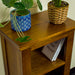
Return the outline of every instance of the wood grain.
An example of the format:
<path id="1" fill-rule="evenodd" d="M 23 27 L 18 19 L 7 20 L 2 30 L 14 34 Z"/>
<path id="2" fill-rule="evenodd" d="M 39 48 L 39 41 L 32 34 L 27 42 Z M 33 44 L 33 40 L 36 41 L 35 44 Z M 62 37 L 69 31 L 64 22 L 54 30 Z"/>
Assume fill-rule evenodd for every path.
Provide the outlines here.
<path id="1" fill-rule="evenodd" d="M 5 38 L 6 42 L 6 50 L 7 56 L 8 66 L 9 74 L 7 75 L 22 75 L 23 71 L 22 70 L 22 58 L 21 51 L 20 50 L 16 50 L 17 48 L 13 45 L 15 44 L 13 44 L 9 41 L 6 39 Z"/>
<path id="2" fill-rule="evenodd" d="M 51 62 L 48 58 L 47 60 L 47 56 L 46 58 L 40 51 L 36 50 L 31 53 L 32 57 L 31 56 L 32 64 L 32 74 L 30 75 L 43 75 L 51 71 L 60 67 L 61 66 L 65 65 L 65 62 L 60 59 L 58 59 L 54 62 Z"/>
<path id="3" fill-rule="evenodd" d="M 35 47 L 33 46 L 39 42 L 42 42 L 43 41 L 54 37 L 69 31 L 73 29 L 75 29 L 75 21 L 72 20 L 68 18 L 65 22 L 66 23 L 64 23 L 61 25 L 56 25 L 50 24 L 48 17 L 48 13 L 46 10 L 45 12 L 37 13 L 39 14 L 32 15 L 32 26 L 30 30 L 25 32 L 24 31 L 25 35 L 31 36 L 29 37 L 33 39 L 32 40 L 28 42 L 24 43 L 17 42 L 15 39 L 18 37 L 16 33 L 17 32 L 15 32 L 12 30 L 11 29 L 10 23 L 5 27 L 0 29 L 0 33 L 2 34 L 7 38 L 12 40 L 12 42 L 16 43 L 17 47 L 18 45 L 21 51 L 24 50 L 26 50 L 28 48 Z"/>
<path id="4" fill-rule="evenodd" d="M 58 40 L 62 39 L 68 36 L 68 34 L 70 31 L 64 33 L 63 34 L 57 35 L 56 36 L 51 38 L 49 37 L 46 38 L 48 39 L 40 39 L 43 41 L 37 41 L 37 43 L 33 45 L 32 44 L 31 51 L 32 51 L 36 49 L 46 45 Z"/>
<path id="5" fill-rule="evenodd" d="M 67 38 L 66 48 L 65 53 L 65 64 L 64 71 L 64 75 L 70 75 L 70 68 L 71 58 L 73 45 L 74 33 L 73 29 L 70 33 L 69 31 L 69 34 Z"/>
<path id="6" fill-rule="evenodd" d="M 28 50 L 22 51 L 22 63 L 23 71 L 23 75 L 31 75 L 31 52 L 29 48 Z"/>
<path id="7" fill-rule="evenodd" d="M 7 69 L 6 72 L 6 74 L 11 75 L 32 75 L 30 74 L 35 75 L 43 75 L 48 72 L 52 71 L 58 68 L 59 66 L 59 68 L 64 65 L 64 75 L 69 75 L 70 69 L 71 56 L 72 50 L 73 40 L 75 25 L 75 21 L 72 20 L 68 18 L 67 19 L 62 25 L 56 25 L 50 24 L 48 17 L 48 12 L 46 11 L 30 16 L 32 17 L 32 26 L 30 30 L 23 33 L 26 35 L 31 37 L 33 39 L 30 41 L 25 43 L 25 42 L 23 43 L 17 42 L 15 39 L 18 37 L 15 31 L 11 30 L 11 26 L 10 24 L 12 23 L 10 23 L 6 26 L 4 28 L 0 28 L 0 33 L 2 37 L 2 44 L 4 59 L 5 68 Z M 54 62 L 50 62 L 47 58 L 37 51 L 35 49 L 39 48 L 55 41 L 62 39 L 63 38 L 67 38 L 67 41 L 65 47 L 66 45 L 66 50 L 65 48 L 63 56 L 64 61 L 61 59 L 56 59 L 58 60 Z M 36 51 L 33 51 L 34 50 Z"/>

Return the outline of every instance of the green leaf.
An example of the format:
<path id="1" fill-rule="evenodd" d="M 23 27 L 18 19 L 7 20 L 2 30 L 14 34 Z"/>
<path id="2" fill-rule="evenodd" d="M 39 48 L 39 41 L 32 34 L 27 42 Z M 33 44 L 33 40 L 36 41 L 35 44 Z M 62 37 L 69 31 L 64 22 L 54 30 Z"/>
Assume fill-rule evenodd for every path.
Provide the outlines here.
<path id="1" fill-rule="evenodd" d="M 13 7 L 20 10 L 21 9 L 25 9 L 25 6 L 21 3 L 23 2 L 17 2 L 13 4 Z"/>
<path id="2" fill-rule="evenodd" d="M 25 15 L 29 14 L 29 11 L 26 9 L 22 9 L 24 10 L 16 10 L 17 14 L 20 15 Z"/>
<path id="3" fill-rule="evenodd" d="M 0 23 L 0 27 L 4 27 L 5 26 Z"/>
<path id="4" fill-rule="evenodd" d="M 62 6 L 61 5 L 61 0 L 59 0 L 58 3 L 58 7 Z"/>
<path id="5" fill-rule="evenodd" d="M 16 41 L 23 42 L 27 42 L 31 40 L 32 39 L 27 39 L 31 36 L 25 36 L 23 37 L 17 38 Z"/>
<path id="6" fill-rule="evenodd" d="M 33 5 L 33 0 L 21 0 L 25 7 L 27 9 L 31 8 Z"/>
<path id="7" fill-rule="evenodd" d="M 42 10 L 42 5 L 40 1 L 41 0 L 37 0 L 37 4 L 38 4 L 40 10 Z"/>
<path id="8" fill-rule="evenodd" d="M 18 0 L 2 0 L 3 4 L 8 7 L 12 7 L 12 6 L 16 1 L 20 1 Z"/>
<path id="9" fill-rule="evenodd" d="M 55 6 L 58 7 L 62 6 L 61 5 L 61 0 L 51 0 L 53 1 Z"/>

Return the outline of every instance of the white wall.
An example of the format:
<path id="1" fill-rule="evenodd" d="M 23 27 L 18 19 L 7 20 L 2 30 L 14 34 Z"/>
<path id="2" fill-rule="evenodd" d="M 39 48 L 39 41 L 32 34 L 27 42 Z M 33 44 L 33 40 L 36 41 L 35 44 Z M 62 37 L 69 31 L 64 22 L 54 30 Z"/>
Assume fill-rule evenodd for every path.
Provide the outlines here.
<path id="1" fill-rule="evenodd" d="M 3 57 L 2 52 L 1 41 L 0 43 L 0 75 L 5 75 L 4 65 L 3 61 Z M 1 35 L 0 37 L 0 42 L 1 40 Z"/>
<path id="2" fill-rule="evenodd" d="M 67 1 L 70 5 L 68 14 L 68 18 L 69 17 L 74 20 L 75 20 L 75 0 L 64 0 Z M 1 42 L 0 44 L 0 75 L 5 75 L 4 67 L 3 62 L 3 58 L 2 53 Z M 3 12 L 5 8 L 6 7 L 2 4 L 1 0 L 0 1 L 0 22 L 2 18 L 7 16 L 8 13 L 9 15 L 9 9 L 5 12 L 3 14 Z M 74 43 L 72 57 L 71 68 L 75 67 L 75 57 L 74 59 L 75 55 L 75 41 Z M 51 0 L 41 0 L 43 6 L 43 10 L 47 10 L 47 3 Z M 33 14 L 39 12 L 38 8 L 36 7 L 35 7 L 36 5 L 35 0 L 34 1 L 35 4 L 34 5 L 35 8 L 34 8 L 31 9 Z M 1 41 L 1 40 L 0 39 L 0 41 Z"/>

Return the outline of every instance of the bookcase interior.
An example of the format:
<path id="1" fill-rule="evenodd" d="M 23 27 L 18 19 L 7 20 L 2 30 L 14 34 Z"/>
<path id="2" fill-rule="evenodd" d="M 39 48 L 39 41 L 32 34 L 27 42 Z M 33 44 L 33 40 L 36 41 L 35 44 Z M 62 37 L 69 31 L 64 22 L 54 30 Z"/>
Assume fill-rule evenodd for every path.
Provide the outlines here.
<path id="1" fill-rule="evenodd" d="M 66 44 L 66 39 L 65 42 L 64 42 L 65 44 L 63 46 L 59 54 L 58 58 L 57 58 L 57 60 L 53 62 L 50 61 L 41 51 L 43 49 L 43 47 L 36 49 L 37 50 L 31 51 L 31 68 L 32 68 L 31 70 L 32 70 L 32 74 L 31 75 L 44 75 L 44 74 L 47 74 L 48 75 L 47 73 L 49 72 L 49 74 L 52 73 L 52 75 L 55 75 L 56 74 L 56 72 L 59 72 L 57 71 L 58 69 L 62 71 L 61 69 L 63 69 L 63 67 L 65 65 L 65 61 L 64 61 L 65 55 L 64 55 L 65 53 L 64 52 L 65 52 L 65 44 Z M 53 74 L 55 72 L 55 74 Z M 61 75 L 62 73 L 60 75 Z M 56 71 L 56 72 L 55 71 Z"/>
<path id="2" fill-rule="evenodd" d="M 65 66 L 62 66 L 58 68 L 44 75 L 63 75 L 64 67 Z"/>

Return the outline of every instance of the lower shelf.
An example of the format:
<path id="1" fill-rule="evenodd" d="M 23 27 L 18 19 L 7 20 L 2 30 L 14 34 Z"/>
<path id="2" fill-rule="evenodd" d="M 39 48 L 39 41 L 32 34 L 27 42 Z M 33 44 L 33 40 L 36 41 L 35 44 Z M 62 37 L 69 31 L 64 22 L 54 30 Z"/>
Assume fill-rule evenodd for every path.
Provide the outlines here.
<path id="1" fill-rule="evenodd" d="M 65 62 L 60 59 L 55 60 L 57 61 L 52 62 L 45 57 L 40 51 L 34 50 L 36 51 L 32 51 L 31 56 L 31 62 L 32 70 L 32 74 L 30 75 L 43 75 L 49 72 L 62 66 L 65 65 Z"/>

